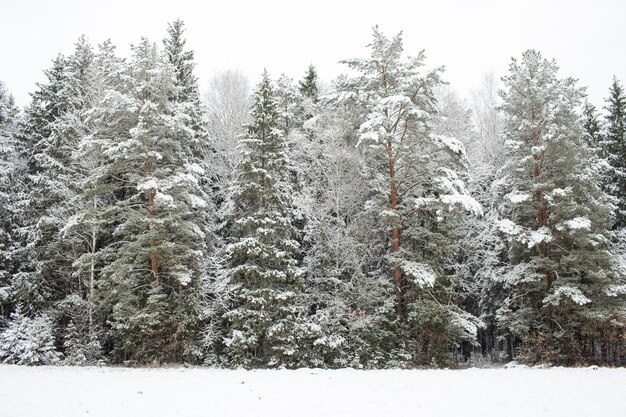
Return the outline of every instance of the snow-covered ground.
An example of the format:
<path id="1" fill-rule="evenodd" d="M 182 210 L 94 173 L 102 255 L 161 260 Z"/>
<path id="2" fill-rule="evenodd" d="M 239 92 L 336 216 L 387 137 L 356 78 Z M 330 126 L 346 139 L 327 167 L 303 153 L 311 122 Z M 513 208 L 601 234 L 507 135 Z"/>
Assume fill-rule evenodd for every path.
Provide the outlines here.
<path id="1" fill-rule="evenodd" d="M 505 369 L 359 371 L 355 370 L 258 370 L 254 371 L 205 369 L 137 369 L 78 367 L 24 367 L 1 365 L 0 370 L 0 417 L 64 417 L 83 416 L 140 417 L 183 416 L 227 417 L 231 416 L 304 417 L 308 416 L 405 417 L 537 416 L 564 417 L 626 417 L 626 369 L 568 369 L 562 368 L 540 369 L 519 368 Z"/>

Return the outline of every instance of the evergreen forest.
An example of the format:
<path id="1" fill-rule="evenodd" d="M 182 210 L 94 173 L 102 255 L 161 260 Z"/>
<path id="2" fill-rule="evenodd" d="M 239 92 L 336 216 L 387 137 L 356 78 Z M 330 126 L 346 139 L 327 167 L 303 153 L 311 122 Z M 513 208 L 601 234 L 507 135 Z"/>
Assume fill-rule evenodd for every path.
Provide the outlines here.
<path id="1" fill-rule="evenodd" d="M 626 93 L 619 79 L 607 80 L 606 101 L 596 108 L 576 79 L 561 73 L 556 61 L 530 49 L 512 58 L 502 79 L 486 74 L 482 87 L 463 99 L 445 80 L 445 69 L 419 51 L 404 51 L 402 33 L 390 37 L 375 26 L 368 42 L 368 55 L 343 60 L 344 75 L 325 81 L 313 65 L 302 69 L 301 80 L 264 71 L 252 87 L 242 73 L 233 69 L 216 75 L 203 92 L 194 71 L 194 53 L 185 44 L 185 26 L 180 19 L 169 24 L 161 42 L 140 39 L 123 58 L 110 41 L 94 46 L 83 36 L 77 40 L 73 53 L 54 57 L 26 107 L 20 108 L 0 81 L 0 362 L 31 365 L 115 365 L 138 366 L 176 364 L 255 368 L 404 368 L 466 366 L 515 360 L 529 364 L 625 366 L 626 362 Z"/>

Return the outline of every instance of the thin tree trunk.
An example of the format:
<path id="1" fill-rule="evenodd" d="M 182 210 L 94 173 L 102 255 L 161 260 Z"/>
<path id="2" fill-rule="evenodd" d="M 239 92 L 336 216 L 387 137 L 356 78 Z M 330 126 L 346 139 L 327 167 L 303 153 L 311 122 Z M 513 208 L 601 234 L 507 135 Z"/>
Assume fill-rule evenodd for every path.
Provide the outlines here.
<path id="1" fill-rule="evenodd" d="M 539 228 L 546 227 L 548 226 L 548 218 L 547 205 L 542 190 L 538 188 L 535 192 L 534 200 L 537 207 L 537 223 Z M 543 161 L 544 155 L 543 151 L 539 154 L 533 153 L 533 176 L 536 183 L 541 174 L 541 168 Z M 540 255 L 546 258 L 550 256 L 550 243 L 544 241 L 538 244 Z M 546 293 L 550 291 L 553 279 L 551 271 L 547 270 L 545 273 L 546 277 Z M 538 147 L 540 139 L 540 134 L 536 133 L 533 137 L 533 146 Z"/>
<path id="2" fill-rule="evenodd" d="M 95 225 L 92 225 L 91 232 L 91 245 L 90 250 L 91 254 L 90 261 L 89 288 L 88 296 L 89 310 L 89 334 L 91 338 L 94 334 L 93 305 L 93 295 L 94 291 L 95 271 L 95 256 L 97 236 L 97 229 Z M 94 197 L 93 204 L 94 212 L 97 207 L 97 198 Z"/>
<path id="3" fill-rule="evenodd" d="M 152 236 L 149 241 L 150 249 L 149 255 L 150 259 L 150 271 L 153 279 L 158 285 L 158 261 L 156 247 L 156 239 Z M 155 216 L 155 200 L 156 190 L 152 187 L 148 192 L 148 210 L 150 218 Z M 148 176 L 152 175 L 153 169 L 153 163 L 152 159 L 148 159 L 146 166 L 146 173 Z M 154 226 L 151 224 L 150 228 L 153 229 Z"/>
<path id="4" fill-rule="evenodd" d="M 396 310 L 397 315 L 401 318 L 404 318 L 404 299 L 402 285 L 402 275 L 400 266 L 396 261 L 393 266 L 392 272 L 394 287 Z M 389 157 L 390 200 L 390 204 L 391 210 L 395 212 L 397 210 L 399 199 L 395 175 L 395 162 L 393 156 L 392 142 L 388 139 L 387 144 L 387 149 Z M 396 253 L 400 248 L 401 244 L 400 237 L 400 229 L 398 219 L 394 216 L 392 228 L 390 234 L 392 255 Z"/>

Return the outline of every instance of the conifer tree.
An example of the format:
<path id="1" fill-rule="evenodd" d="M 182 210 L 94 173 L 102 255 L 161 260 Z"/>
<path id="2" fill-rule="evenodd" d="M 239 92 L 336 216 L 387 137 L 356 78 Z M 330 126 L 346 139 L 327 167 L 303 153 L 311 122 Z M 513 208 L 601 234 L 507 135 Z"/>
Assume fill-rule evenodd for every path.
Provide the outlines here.
<path id="1" fill-rule="evenodd" d="M 512 60 L 509 76 L 504 77 L 503 108 L 507 116 L 505 132 L 510 148 L 510 158 L 502 169 L 499 184 L 504 205 L 499 226 L 508 239 L 507 263 L 499 279 L 508 295 L 496 315 L 500 326 L 522 341 L 521 350 L 527 360 L 540 360 L 557 362 L 588 361 L 602 351 L 602 360 L 615 360 L 606 356 L 616 341 L 603 336 L 614 332 L 613 324 L 619 315 L 621 299 L 616 288 L 621 288 L 614 257 L 607 251 L 613 206 L 600 186 L 600 164 L 596 156 L 585 145 L 582 120 L 575 110 L 581 108 L 583 93 L 572 78 L 558 79 L 556 62 L 544 59 L 538 51 L 525 51 L 520 61 Z"/>
<path id="2" fill-rule="evenodd" d="M 596 109 L 594 105 L 585 100 L 583 111 L 583 115 L 584 119 L 583 126 L 585 130 L 588 143 L 590 147 L 598 148 L 601 144 L 602 139 L 602 126 L 598 118 L 598 114 Z"/>
<path id="3" fill-rule="evenodd" d="M 54 260 L 55 256 L 64 255 L 65 249 L 60 250 L 53 242 L 58 243 L 58 232 L 62 226 L 59 218 L 49 210 L 65 199 L 56 181 L 59 171 L 67 167 L 69 147 L 63 142 L 63 138 L 58 136 L 53 140 L 55 122 L 59 121 L 68 108 L 67 91 L 67 59 L 60 55 L 53 60 L 52 67 L 46 71 L 47 83 L 38 85 L 38 90 L 32 94 L 32 102 L 25 110 L 25 115 L 20 134 L 20 139 L 28 160 L 27 181 L 26 185 L 29 190 L 20 203 L 23 207 L 24 215 L 20 233 L 24 236 L 24 243 L 17 255 L 20 261 L 19 271 L 13 275 L 12 289 L 16 302 L 22 303 L 27 310 L 38 311 L 63 297 L 68 272 L 68 262 L 63 262 L 58 266 Z"/>
<path id="4" fill-rule="evenodd" d="M 103 251 L 107 263 L 102 270 L 102 278 L 98 290 L 99 298 L 111 309 L 110 326 L 115 360 L 131 360 L 139 362 L 197 360 L 200 353 L 196 348 L 199 314 L 199 286 L 204 274 L 203 259 L 207 226 L 205 222 L 206 197 L 198 182 L 203 172 L 193 151 L 194 130 L 189 124 L 192 119 L 171 97 L 177 94 L 174 69 L 159 52 L 155 45 L 144 39 L 132 51 L 132 59 L 123 69 L 119 84 L 106 92 L 91 114 L 95 128 L 85 147 L 101 157 L 89 180 L 95 193 L 106 202 L 109 195 L 115 196 L 115 201 L 101 209 L 101 221 L 112 226 L 112 240 Z"/>
<path id="5" fill-rule="evenodd" d="M 358 142 L 371 169 L 369 175 L 372 194 L 367 206 L 387 224 L 389 236 L 386 261 L 392 277 L 397 318 L 409 325 L 411 338 L 399 338 L 416 360 L 430 362 L 437 355 L 441 360 L 459 340 L 474 340 L 478 320 L 460 309 L 454 296 L 450 256 L 454 250 L 448 237 L 451 224 L 445 220 L 460 211 L 481 212 L 480 205 L 466 192 L 464 177 L 466 156 L 462 143 L 457 139 L 435 134 L 431 129 L 431 123 L 436 112 L 434 88 L 440 84 L 441 69 L 425 70 L 425 56 L 421 52 L 415 57 L 404 59 L 401 33 L 390 40 L 376 26 L 370 49 L 372 55 L 368 58 L 343 61 L 360 75 L 352 78 L 342 77 L 337 83 L 336 102 L 353 107 L 361 115 Z"/>
<path id="6" fill-rule="evenodd" d="M 266 70 L 254 95 L 251 113 L 253 122 L 247 126 L 247 133 L 241 142 L 243 157 L 238 169 L 238 176 L 233 194 L 234 209 L 232 240 L 227 248 L 229 267 L 228 273 L 233 300 L 232 309 L 225 315 L 230 325 L 225 343 L 232 364 L 250 366 L 282 366 L 295 367 L 302 363 L 301 352 L 304 332 L 302 316 L 305 312 L 301 306 L 302 278 L 297 263 L 299 245 L 296 240 L 296 231 L 291 222 L 292 216 L 286 144 L 279 123 L 279 116 L 274 87 Z"/>
<path id="7" fill-rule="evenodd" d="M 102 149 L 94 153 L 93 135 L 96 128 L 93 117 L 97 110 L 96 105 L 106 93 L 117 86 L 121 75 L 121 61 L 115 54 L 115 46 L 108 40 L 99 45 L 93 59 L 89 92 L 82 96 L 90 106 L 86 109 L 80 109 L 77 119 L 81 121 L 83 127 L 76 133 L 83 133 L 76 150 L 73 151 L 75 182 L 78 192 L 70 201 L 73 211 L 61 231 L 62 238 L 75 240 L 82 242 L 83 250 L 73 264 L 73 275 L 80 284 L 80 291 L 70 295 L 60 303 L 60 309 L 66 317 L 64 345 L 66 350 L 64 362 L 71 364 L 93 364 L 102 359 L 102 349 L 105 336 L 106 306 L 96 297 L 101 271 L 106 262 L 103 254 L 104 245 L 111 240 L 112 226 L 106 215 L 106 208 L 116 203 L 114 192 L 116 188 L 112 180 L 102 180 L 100 168 L 102 164 Z"/>
<path id="8" fill-rule="evenodd" d="M 221 183 L 220 160 L 223 156 L 217 154 L 215 139 L 210 137 L 200 96 L 200 90 L 197 78 L 194 74 L 194 51 L 186 49 L 186 41 L 184 37 L 185 28 L 182 20 L 179 19 L 168 25 L 168 36 L 163 40 L 165 57 L 175 72 L 175 94 L 169 99 L 179 110 L 190 119 L 185 124 L 194 131 L 192 137 L 185 137 L 186 133 L 181 137 L 181 141 L 187 142 L 196 162 L 202 169 L 203 173 L 199 178 L 201 187 L 203 191 L 206 205 L 204 209 L 202 221 L 205 246 L 202 263 L 202 267 L 205 272 L 198 288 L 198 317 L 206 326 L 215 327 L 215 321 L 220 321 L 215 312 L 214 299 L 216 295 L 214 273 L 218 267 L 217 248 L 222 245 L 215 231 L 217 222 L 216 207 L 220 200 L 219 190 L 223 187 Z M 196 354 L 200 355 L 201 345 L 196 345 Z"/>
<path id="9" fill-rule="evenodd" d="M 609 93 L 606 109 L 608 113 L 606 117 L 606 130 L 604 140 L 602 144 L 603 154 L 611 167 L 606 179 L 606 187 L 609 193 L 617 199 L 617 207 L 614 228 L 619 229 L 626 227 L 626 97 L 623 87 L 617 78 L 614 78 Z"/>
<path id="10" fill-rule="evenodd" d="M 185 50 L 186 41 L 183 35 L 185 30 L 183 21 L 179 19 L 168 25 L 167 32 L 169 36 L 163 40 L 164 48 L 164 52 L 168 62 L 172 65 L 175 73 L 175 83 L 176 89 L 173 97 L 176 101 L 189 103 L 195 105 L 199 103 L 200 97 L 198 83 L 193 71 L 195 66 L 194 59 L 194 53 L 190 50 Z"/>
<path id="11" fill-rule="evenodd" d="M 314 66 L 311 64 L 309 67 L 305 76 L 299 83 L 299 90 L 302 95 L 310 99 L 315 103 L 317 103 L 319 99 L 319 92 L 317 84 L 318 78 L 317 72 Z"/>
<path id="12" fill-rule="evenodd" d="M 371 185 L 375 194 L 369 204 L 389 223 L 390 239 L 390 252 L 389 261 L 395 289 L 396 306 L 399 316 L 405 316 L 404 303 L 405 274 L 419 286 L 427 287 L 433 284 L 435 275 L 427 264 L 414 260 L 410 250 L 402 250 L 402 233 L 405 228 L 409 239 L 412 218 L 418 213 L 430 211 L 434 214 L 445 207 L 459 206 L 476 211 L 480 210 L 476 202 L 467 195 L 462 179 L 457 172 L 463 168 L 464 148 L 458 140 L 434 134 L 430 131 L 429 122 L 435 111 L 433 92 L 434 87 L 440 84 L 440 69 L 425 72 L 425 57 L 423 53 L 407 60 L 402 59 L 403 46 L 401 34 L 389 40 L 375 27 L 370 58 L 343 61 L 351 68 L 361 73 L 359 77 L 339 79 L 337 101 L 355 106 L 366 115 L 360 123 L 360 133 L 359 146 L 363 147 L 371 166 L 379 168 L 381 172 L 373 171 Z"/>
<path id="13" fill-rule="evenodd" d="M 7 90 L 4 83 L 0 81 L 0 320 L 7 318 L 12 309 L 11 278 L 18 268 L 18 264 L 14 256 L 19 244 L 19 237 L 17 233 L 20 218 L 19 214 L 20 210 L 18 204 L 23 188 L 23 177 L 25 169 L 25 161 L 20 157 L 19 146 L 17 139 L 19 116 L 19 112 L 12 97 Z"/>

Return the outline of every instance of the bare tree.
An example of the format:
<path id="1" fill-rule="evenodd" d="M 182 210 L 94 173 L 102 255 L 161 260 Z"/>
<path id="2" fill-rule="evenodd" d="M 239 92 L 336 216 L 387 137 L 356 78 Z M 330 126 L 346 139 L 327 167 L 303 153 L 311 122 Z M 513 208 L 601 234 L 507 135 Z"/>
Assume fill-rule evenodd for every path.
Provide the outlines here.
<path id="1" fill-rule="evenodd" d="M 229 183 L 232 179 L 234 170 L 240 160 L 240 154 L 237 148 L 238 138 L 244 131 L 242 126 L 249 121 L 250 97 L 250 87 L 248 79 L 241 71 L 229 69 L 215 75 L 211 80 L 208 89 L 205 94 L 205 98 L 207 110 L 206 114 L 209 132 L 212 138 L 217 154 L 222 156 L 219 160 L 219 175 Z"/>

